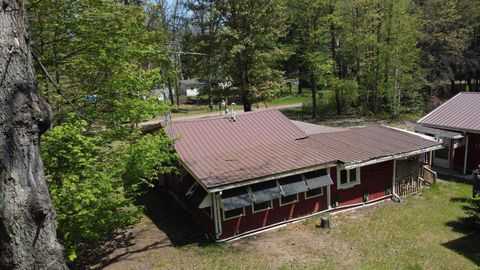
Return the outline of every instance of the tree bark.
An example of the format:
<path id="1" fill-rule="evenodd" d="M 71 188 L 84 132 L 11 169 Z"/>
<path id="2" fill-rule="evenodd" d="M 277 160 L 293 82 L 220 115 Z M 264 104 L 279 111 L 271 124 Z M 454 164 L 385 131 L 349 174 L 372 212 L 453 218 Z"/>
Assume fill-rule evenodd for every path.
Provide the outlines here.
<path id="1" fill-rule="evenodd" d="M 50 115 L 48 106 L 40 97 L 34 72 L 27 30 L 27 18 L 24 2 L 20 0 L 0 0 L 0 159 L 0 269 L 67 269 L 62 253 L 63 249 L 56 239 L 56 214 L 53 209 L 45 179 L 39 146 L 39 136 L 50 126 Z"/>

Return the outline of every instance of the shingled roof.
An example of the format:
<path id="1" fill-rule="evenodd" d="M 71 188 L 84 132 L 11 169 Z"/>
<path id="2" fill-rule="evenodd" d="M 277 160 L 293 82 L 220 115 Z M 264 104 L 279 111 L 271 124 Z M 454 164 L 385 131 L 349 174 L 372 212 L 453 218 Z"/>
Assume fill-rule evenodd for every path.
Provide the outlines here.
<path id="1" fill-rule="evenodd" d="M 354 164 L 382 157 L 388 157 L 409 152 L 422 150 L 441 145 L 433 140 L 425 139 L 413 134 L 382 126 L 376 126 L 326 133 L 315 134 L 308 136 L 281 113 L 276 110 L 265 110 L 254 112 L 239 114 L 235 123 L 227 117 L 214 117 L 199 119 L 173 122 L 170 131 L 170 136 L 177 139 L 174 145 L 184 166 L 208 189 L 217 188 L 263 178 L 274 177 L 281 174 L 312 170 L 322 167 L 334 166 L 338 163 L 345 164 Z"/>
<path id="2" fill-rule="evenodd" d="M 447 101 L 418 121 L 417 123 L 423 125 L 438 128 L 463 131 L 480 133 L 480 92 L 461 92 L 456 95 Z"/>

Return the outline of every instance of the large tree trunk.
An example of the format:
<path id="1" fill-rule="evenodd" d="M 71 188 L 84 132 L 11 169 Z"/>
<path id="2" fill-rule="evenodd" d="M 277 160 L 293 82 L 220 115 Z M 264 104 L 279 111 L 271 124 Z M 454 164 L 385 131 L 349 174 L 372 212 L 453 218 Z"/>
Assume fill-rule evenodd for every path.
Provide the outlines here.
<path id="1" fill-rule="evenodd" d="M 47 104 L 40 98 L 34 73 L 27 29 L 27 18 L 24 3 L 20 0 L 1 0 L 0 5 L 0 269 L 66 269 L 61 247 L 56 238 L 56 214 L 53 209 L 45 179 L 39 148 L 39 135 L 49 127 L 50 116 Z"/>
<path id="2" fill-rule="evenodd" d="M 252 105 L 250 99 L 250 93 L 249 86 L 246 84 L 248 83 L 243 83 L 241 87 L 241 95 L 244 111 L 245 112 L 251 111 L 252 109 Z"/>

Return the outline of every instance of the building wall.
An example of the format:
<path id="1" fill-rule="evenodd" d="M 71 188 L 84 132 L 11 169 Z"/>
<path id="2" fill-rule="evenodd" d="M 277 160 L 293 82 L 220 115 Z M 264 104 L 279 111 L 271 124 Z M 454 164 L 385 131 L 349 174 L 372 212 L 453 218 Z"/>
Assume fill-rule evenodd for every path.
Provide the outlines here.
<path id="1" fill-rule="evenodd" d="M 180 176 L 173 174 L 165 175 L 165 186 L 174 197 L 191 213 L 193 217 L 202 228 L 206 232 L 213 236 L 215 235 L 215 227 L 213 219 L 213 214 L 210 208 L 203 209 L 199 209 L 198 206 L 192 204 L 192 203 L 185 195 L 189 187 L 183 183 Z M 187 173 L 183 170 L 181 172 L 184 178 Z M 199 186 L 198 188 L 203 188 Z"/>
<path id="2" fill-rule="evenodd" d="M 295 203 L 283 206 L 280 206 L 280 199 L 273 200 L 271 209 L 256 213 L 252 213 L 252 207 L 245 207 L 245 215 L 240 217 L 222 221 L 222 234 L 220 238 L 223 239 L 258 229 L 266 226 L 273 225 L 288 220 L 308 215 L 328 209 L 327 194 L 327 187 L 323 187 L 323 196 L 306 199 L 304 193 L 299 194 L 299 201 Z M 372 200 L 380 198 L 386 195 L 386 190 L 391 188 L 393 173 L 393 160 L 385 162 L 366 166 L 361 168 L 360 175 L 360 184 L 347 189 L 337 189 L 337 168 L 331 168 L 330 175 L 334 183 L 331 187 L 331 200 L 333 207 L 338 200 L 338 206 L 346 206 L 364 202 L 363 195 L 368 192 L 368 199 Z"/>
<path id="3" fill-rule="evenodd" d="M 377 199 L 387 195 L 386 190 L 392 187 L 393 167 L 393 160 L 370 165 L 360 168 L 360 184 L 347 189 L 337 189 L 338 182 L 337 179 L 337 169 L 332 169 L 331 173 L 334 183 L 332 186 L 332 204 L 335 206 L 336 201 L 338 206 L 345 206 L 353 204 L 362 203 L 364 194 L 368 194 L 368 199 L 371 200 Z"/>
<path id="4" fill-rule="evenodd" d="M 467 167 L 467 171 L 471 171 L 477 168 L 480 163 L 480 134 L 468 134 L 469 139 L 468 140 L 468 146 Z M 463 146 L 455 149 L 454 158 L 454 168 L 459 170 L 463 170 L 464 164 L 465 146 Z"/>
<path id="5" fill-rule="evenodd" d="M 272 204 L 273 208 L 261 212 L 253 213 L 252 207 L 245 207 L 245 215 L 240 217 L 222 221 L 222 232 L 221 239 L 227 238 L 267 226 L 276 224 L 288 220 L 308 215 L 317 212 L 328 209 L 327 202 L 327 188 L 323 186 L 323 195 L 316 197 L 306 199 L 304 193 L 299 194 L 299 201 L 288 205 L 280 206 L 280 199 L 273 200 Z"/>

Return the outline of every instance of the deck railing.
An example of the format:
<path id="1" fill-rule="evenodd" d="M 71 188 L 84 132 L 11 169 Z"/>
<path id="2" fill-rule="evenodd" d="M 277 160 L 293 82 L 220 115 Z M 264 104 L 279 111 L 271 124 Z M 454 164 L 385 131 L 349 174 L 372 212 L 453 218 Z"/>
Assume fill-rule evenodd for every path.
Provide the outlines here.
<path id="1" fill-rule="evenodd" d="M 419 177 L 420 179 L 424 184 L 431 185 L 435 183 L 436 183 L 437 177 L 437 173 L 431 169 L 430 168 L 428 165 L 425 165 L 420 168 L 420 175 Z"/>

